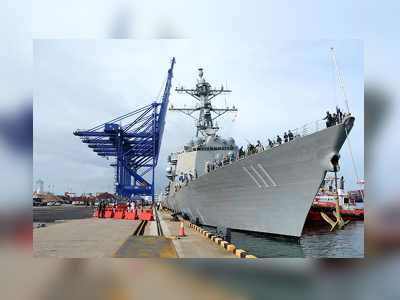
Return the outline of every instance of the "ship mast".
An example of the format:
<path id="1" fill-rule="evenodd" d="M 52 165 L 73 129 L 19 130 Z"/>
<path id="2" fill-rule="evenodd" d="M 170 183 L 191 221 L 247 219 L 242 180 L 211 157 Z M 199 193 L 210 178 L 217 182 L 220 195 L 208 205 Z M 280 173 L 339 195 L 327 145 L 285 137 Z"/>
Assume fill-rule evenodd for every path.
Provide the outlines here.
<path id="1" fill-rule="evenodd" d="M 331 50 L 334 61 L 336 67 L 337 73 L 339 80 L 341 88 L 344 98 L 347 110 L 347 112 L 350 116 L 350 113 L 346 97 L 342 83 L 341 78 L 338 67 L 335 57 L 333 49 L 333 47 L 331 47 Z"/>
<path id="2" fill-rule="evenodd" d="M 196 137 L 198 137 L 200 132 L 203 136 L 207 135 L 211 135 L 218 131 L 219 127 L 213 124 L 213 120 L 214 120 L 227 112 L 236 112 L 237 110 L 234 106 L 231 108 L 226 107 L 221 109 L 214 108 L 211 104 L 211 100 L 217 96 L 222 94 L 225 95 L 231 92 L 230 90 L 224 89 L 223 85 L 221 85 L 221 89 L 212 89 L 210 84 L 203 78 L 203 70 L 201 67 L 199 70 L 199 78 L 195 88 L 189 89 L 183 87 L 177 87 L 176 90 L 179 93 L 186 93 L 193 97 L 200 102 L 200 105 L 196 105 L 196 108 L 174 108 L 173 106 L 168 110 L 175 111 L 179 111 L 195 119 L 197 128 Z M 192 114 L 197 111 L 200 111 L 198 119 Z M 211 111 L 217 114 L 214 118 L 211 115 Z"/>

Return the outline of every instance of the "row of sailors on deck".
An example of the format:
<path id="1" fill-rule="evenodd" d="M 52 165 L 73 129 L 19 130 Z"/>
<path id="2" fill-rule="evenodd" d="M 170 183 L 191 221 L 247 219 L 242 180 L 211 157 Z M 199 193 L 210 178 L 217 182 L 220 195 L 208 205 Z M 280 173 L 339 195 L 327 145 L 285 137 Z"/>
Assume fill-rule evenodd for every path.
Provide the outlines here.
<path id="1" fill-rule="evenodd" d="M 182 188 L 182 185 L 186 185 L 190 182 L 198 178 L 198 173 L 196 169 L 194 169 L 194 175 L 190 173 L 187 174 L 183 173 L 178 177 L 178 181 L 174 188 L 176 192 Z"/>
<path id="2" fill-rule="evenodd" d="M 222 167 L 231 163 L 235 162 L 235 156 L 233 155 L 229 156 L 227 156 L 221 160 L 220 160 L 213 162 L 207 162 L 207 172 L 209 172 Z M 240 153 L 240 151 L 238 152 Z M 238 155 L 240 156 L 240 154 Z"/>
<path id="3" fill-rule="evenodd" d="M 285 131 L 283 137 L 285 143 L 289 141 L 292 141 L 294 136 L 293 135 L 293 134 L 289 129 L 287 134 Z M 282 142 L 282 140 L 280 136 L 278 134 L 277 137 L 276 144 L 279 144 L 279 146 Z M 269 139 L 268 140 L 269 146 L 272 147 L 274 146 L 274 142 Z"/>
<path id="4" fill-rule="evenodd" d="M 250 151 L 252 152 L 250 153 L 254 153 L 253 149 L 254 151 L 255 149 L 257 153 L 258 152 L 264 151 L 264 147 L 260 142 L 258 139 L 256 147 L 251 144 L 248 145 L 247 150 Z M 290 129 L 287 134 L 287 132 L 284 132 L 283 138 L 285 143 L 293 140 L 294 136 Z M 278 145 L 282 144 L 282 138 L 278 135 L 277 134 L 276 143 L 275 141 L 271 141 L 271 139 L 268 139 L 268 143 L 270 148 L 274 147 L 273 146 L 278 144 Z M 242 150 L 242 154 L 244 157 L 244 152 L 242 149 L 243 147 L 239 150 L 239 157 L 243 157 L 241 155 L 241 150 Z"/>
<path id="5" fill-rule="evenodd" d="M 329 111 L 326 112 L 326 116 L 321 120 L 326 120 L 326 127 L 328 128 L 337 124 L 340 124 L 346 115 L 346 114 L 341 112 L 340 108 L 337 108 L 337 110 L 335 114 L 334 112 L 332 116 L 329 112 Z"/>

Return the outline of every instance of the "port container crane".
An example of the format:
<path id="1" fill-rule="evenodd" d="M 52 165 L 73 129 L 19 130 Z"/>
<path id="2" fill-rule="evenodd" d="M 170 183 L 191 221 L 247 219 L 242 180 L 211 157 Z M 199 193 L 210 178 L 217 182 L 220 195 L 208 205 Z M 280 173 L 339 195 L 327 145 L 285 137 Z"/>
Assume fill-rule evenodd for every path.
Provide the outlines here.
<path id="1" fill-rule="evenodd" d="M 88 130 L 77 130 L 72 133 L 81 138 L 83 143 L 85 143 L 98 155 L 105 158 L 116 157 L 116 162 L 110 166 L 115 167 L 115 192 L 119 195 L 123 197 L 129 198 L 133 195 L 151 195 L 154 202 L 154 184 L 155 168 L 157 164 L 165 125 L 165 120 L 168 104 L 173 75 L 173 69 L 175 62 L 175 57 L 171 61 L 171 66 L 167 74 L 164 91 L 161 99 L 141 108 Z M 151 182 L 143 177 L 152 170 L 152 177 Z M 129 122 L 125 125 L 121 125 L 123 120 Z"/>

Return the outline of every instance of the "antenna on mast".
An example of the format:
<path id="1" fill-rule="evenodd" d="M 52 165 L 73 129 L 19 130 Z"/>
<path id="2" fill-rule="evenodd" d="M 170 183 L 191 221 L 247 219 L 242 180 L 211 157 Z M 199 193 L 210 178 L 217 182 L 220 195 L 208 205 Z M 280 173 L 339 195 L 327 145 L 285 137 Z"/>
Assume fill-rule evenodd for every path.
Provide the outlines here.
<path id="1" fill-rule="evenodd" d="M 225 101 L 225 107 L 218 109 L 211 104 L 212 99 L 219 95 L 226 95 L 232 91 L 224 88 L 223 85 L 219 89 L 210 87 L 212 86 L 204 78 L 203 68 L 199 68 L 198 73 L 199 77 L 195 88 L 188 89 L 183 87 L 177 87 L 176 90 L 179 93 L 186 93 L 193 97 L 200 102 L 193 108 L 176 108 L 170 107 L 170 111 L 178 111 L 182 112 L 196 120 L 197 131 L 196 138 L 200 132 L 203 136 L 208 135 L 214 135 L 219 128 L 216 121 L 214 125 L 214 120 L 227 112 L 237 111 L 236 107 L 231 109 L 226 106 L 226 98 Z M 199 112 L 199 117 L 193 116 L 194 112 Z M 212 117 L 211 113 L 217 114 Z"/>
<path id="2" fill-rule="evenodd" d="M 344 98 L 347 109 L 348 114 L 350 115 L 349 109 L 346 97 L 342 83 L 340 75 L 337 64 L 334 53 L 333 48 L 332 46 L 331 49 L 331 50 L 333 57 L 337 72 L 339 80 L 341 87 L 341 88 Z"/>

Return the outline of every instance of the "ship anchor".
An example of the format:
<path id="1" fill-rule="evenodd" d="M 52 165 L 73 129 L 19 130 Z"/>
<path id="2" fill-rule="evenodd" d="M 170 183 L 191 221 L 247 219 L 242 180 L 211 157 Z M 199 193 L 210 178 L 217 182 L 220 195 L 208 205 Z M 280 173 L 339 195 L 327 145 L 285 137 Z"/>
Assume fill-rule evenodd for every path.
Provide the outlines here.
<path id="1" fill-rule="evenodd" d="M 321 212 L 321 216 L 325 219 L 323 220 L 327 221 L 332 227 L 330 231 L 332 231 L 334 229 L 344 230 L 346 226 L 350 221 L 351 220 L 349 220 L 345 222 L 344 221 L 341 216 L 339 204 L 338 200 L 338 196 L 337 181 L 336 166 L 335 169 L 335 186 L 336 184 L 335 191 L 335 199 L 336 209 L 333 213 L 336 218 L 336 222 L 332 220 L 325 214 Z"/>

